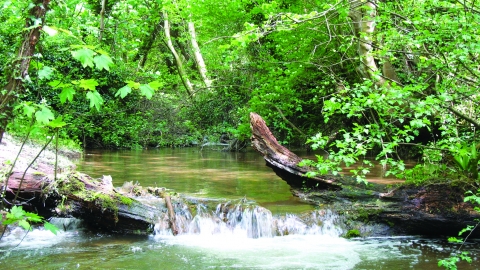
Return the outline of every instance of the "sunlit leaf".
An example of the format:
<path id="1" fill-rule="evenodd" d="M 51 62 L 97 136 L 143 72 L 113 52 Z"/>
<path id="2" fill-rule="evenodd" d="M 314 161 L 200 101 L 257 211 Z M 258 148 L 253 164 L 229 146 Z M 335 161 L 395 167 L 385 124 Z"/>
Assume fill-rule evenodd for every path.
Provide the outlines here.
<path id="1" fill-rule="evenodd" d="M 90 49 L 86 48 L 84 48 L 74 51 L 71 52 L 73 57 L 81 63 L 84 68 L 88 66 L 88 67 L 92 67 L 94 66 L 93 57 L 95 53 L 95 52 Z"/>
<path id="2" fill-rule="evenodd" d="M 61 93 L 59 95 L 61 103 L 64 104 L 66 101 L 67 100 L 71 102 L 73 101 L 73 97 L 76 92 L 74 88 L 72 87 L 67 87 L 63 88 Z"/>
<path id="3" fill-rule="evenodd" d="M 66 125 L 67 125 L 67 123 L 63 121 L 63 120 L 62 116 L 60 116 L 58 117 L 49 123 L 48 126 L 54 128 L 60 128 Z"/>
<path id="4" fill-rule="evenodd" d="M 50 36 L 54 36 L 58 34 L 58 30 L 57 30 L 53 28 L 48 26 L 49 25 L 44 25 L 42 28 L 42 30 Z"/>
<path id="5" fill-rule="evenodd" d="M 59 228 L 52 224 L 48 222 L 45 222 L 44 224 L 44 228 L 49 231 L 56 235 L 57 235 L 57 234 L 59 230 Z"/>
<path id="6" fill-rule="evenodd" d="M 120 96 L 122 99 L 128 95 L 132 90 L 130 86 L 126 85 L 125 86 L 121 88 L 117 91 L 115 95 L 116 97 L 120 95 Z"/>
<path id="7" fill-rule="evenodd" d="M 111 58 L 107 55 L 101 54 L 103 55 L 98 55 L 93 58 L 93 60 L 97 69 L 100 70 L 104 69 L 108 71 L 109 71 L 109 67 L 113 65 L 113 62 Z"/>
<path id="8" fill-rule="evenodd" d="M 148 84 L 153 90 L 157 90 L 162 87 L 163 87 L 164 83 L 156 80 L 154 81 L 153 81 Z"/>
<path id="9" fill-rule="evenodd" d="M 42 105 L 40 110 L 35 113 L 36 119 L 39 123 L 47 125 L 45 124 L 47 124 L 52 120 L 55 118 L 53 112 L 47 107 Z"/>
<path id="10" fill-rule="evenodd" d="M 38 71 L 38 75 L 39 79 L 43 80 L 44 79 L 50 79 L 52 74 L 53 74 L 54 70 L 51 67 L 45 66 L 43 68 Z"/>
<path id="11" fill-rule="evenodd" d="M 27 222 L 29 221 L 23 220 L 19 220 L 18 223 L 18 225 L 25 229 L 25 230 L 29 230 L 31 227 L 31 225 Z"/>
<path id="12" fill-rule="evenodd" d="M 134 89 L 139 89 L 139 88 L 141 84 L 137 82 L 132 81 L 128 81 L 126 82 L 128 86 Z"/>
<path id="13" fill-rule="evenodd" d="M 94 107 L 99 111 L 101 106 L 102 105 L 104 101 L 101 95 L 96 91 L 90 91 L 86 94 L 86 98 L 90 100 L 90 106 L 91 108 Z"/>
<path id="14" fill-rule="evenodd" d="M 84 89 L 87 90 L 92 90 L 92 91 L 96 90 L 96 86 L 100 85 L 99 84 L 95 79 L 86 79 L 88 80 L 81 79 L 79 82 L 79 87 Z"/>
<path id="15" fill-rule="evenodd" d="M 150 85 L 146 84 L 142 84 L 140 87 L 141 94 L 147 98 L 147 99 L 151 99 L 154 93 L 154 91 Z"/>

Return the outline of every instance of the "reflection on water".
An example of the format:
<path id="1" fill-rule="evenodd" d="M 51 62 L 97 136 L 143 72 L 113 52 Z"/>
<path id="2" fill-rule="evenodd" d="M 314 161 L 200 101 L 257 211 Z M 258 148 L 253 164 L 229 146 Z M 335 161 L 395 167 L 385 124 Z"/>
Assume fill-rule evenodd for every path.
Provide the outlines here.
<path id="1" fill-rule="evenodd" d="M 137 182 L 143 186 L 151 186 L 164 187 L 183 194 L 201 197 L 214 198 L 240 199 L 245 197 L 249 200 L 253 200 L 275 213 L 283 213 L 290 212 L 297 213 L 314 209 L 311 205 L 305 204 L 291 194 L 290 187 L 269 168 L 265 164 L 263 157 L 256 152 L 251 151 L 244 153 L 238 153 L 200 150 L 196 148 L 189 148 L 175 149 L 168 148 L 164 149 L 137 151 L 97 151 L 87 152 L 83 161 L 78 164 L 78 170 L 88 174 L 93 177 L 100 177 L 104 175 L 112 175 L 114 186 L 120 186 L 127 181 Z"/>

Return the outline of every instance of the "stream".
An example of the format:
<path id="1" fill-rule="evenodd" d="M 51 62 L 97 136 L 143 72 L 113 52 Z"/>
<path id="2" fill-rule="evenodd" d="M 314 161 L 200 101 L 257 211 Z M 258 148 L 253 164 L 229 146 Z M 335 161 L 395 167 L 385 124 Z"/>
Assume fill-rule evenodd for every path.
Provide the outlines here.
<path id="1" fill-rule="evenodd" d="M 256 152 L 232 153 L 193 148 L 172 149 L 168 148 L 142 151 L 89 151 L 78 164 L 78 170 L 97 178 L 107 175 L 112 175 L 114 186 L 120 186 L 128 180 L 143 186 L 165 187 L 171 192 L 177 192 L 186 196 L 218 200 L 218 207 L 213 212 L 199 205 L 193 216 L 188 212 L 176 215 L 185 221 L 180 234 L 175 237 L 161 221 L 155 227 L 152 234 L 147 236 L 94 234 L 83 230 L 80 222 L 75 219 L 52 219 L 51 222 L 64 229 L 56 236 L 40 228 L 27 233 L 18 228 L 0 241 L 0 269 L 324 269 L 437 269 L 438 260 L 449 256 L 460 245 L 448 244 L 445 237 L 434 239 L 416 236 L 377 237 L 346 239 L 339 236 L 343 233 L 341 225 L 342 218 L 329 210 L 308 204 L 291 195 L 290 187 L 265 165 L 263 158 Z M 480 263 L 477 256 L 480 246 L 478 241 L 469 241 L 462 250 L 470 251 L 474 260 L 472 264 L 460 263 L 458 269 L 480 269 Z M 385 182 L 393 179 L 382 179 L 381 172 L 373 170 L 372 180 Z M 227 211 L 221 209 L 224 205 L 234 205 Z"/>

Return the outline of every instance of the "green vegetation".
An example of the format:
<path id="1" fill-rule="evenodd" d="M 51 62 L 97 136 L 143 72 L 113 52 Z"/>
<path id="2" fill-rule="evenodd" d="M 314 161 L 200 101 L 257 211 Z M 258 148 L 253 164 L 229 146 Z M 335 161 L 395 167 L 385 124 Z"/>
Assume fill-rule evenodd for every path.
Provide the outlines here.
<path id="1" fill-rule="evenodd" d="M 443 267 L 450 270 L 456 270 L 457 266 L 456 264 L 462 260 L 471 263 L 472 259 L 468 251 L 461 251 L 464 245 L 473 232 L 480 224 L 480 220 L 477 220 L 477 223 L 474 225 L 469 225 L 465 228 L 460 231 L 458 235 L 459 237 L 465 233 L 469 233 L 463 238 L 451 237 L 447 240 L 452 243 L 460 244 L 459 248 L 449 257 L 441 260 L 437 263 L 439 267 Z M 467 195 L 464 199 L 465 202 L 470 202 L 476 205 L 475 207 L 475 211 L 480 212 L 480 207 L 477 205 L 480 205 L 480 188 L 475 195 L 472 191 L 467 191 Z"/>
<path id="2" fill-rule="evenodd" d="M 0 82 L 3 86 L 0 92 L 0 140 L 5 130 L 24 139 L 31 138 L 59 144 L 62 138 L 66 147 L 140 148 L 190 146 L 223 138 L 245 140 L 249 138 L 249 112 L 255 111 L 263 117 L 280 143 L 322 150 L 316 161 L 305 161 L 304 165 L 315 166 L 318 170 L 310 174 L 338 174 L 344 166 L 358 165 L 352 172 L 361 183 L 376 161 L 384 167 L 386 176 L 393 175 L 413 184 L 423 184 L 441 181 L 454 183 L 461 182 L 475 189 L 479 187 L 479 112 L 480 2 L 444 0 L 358 1 L 292 1 L 288 0 L 202 1 L 111 0 L 107 1 L 68 0 L 60 2 L 32 0 L 28 1 L 0 1 L 0 17 L 4 23 L 0 29 Z M 93 194 L 83 194 L 109 209 L 117 199 L 128 205 L 128 200 L 120 198 L 101 198 Z M 405 160 L 413 160 L 419 164 L 409 170 Z M 83 187 L 70 183 L 81 193 Z"/>
<path id="3" fill-rule="evenodd" d="M 101 207 L 102 211 L 112 211 L 116 217 L 118 213 L 120 203 L 127 206 L 131 206 L 133 203 L 132 199 L 121 194 L 117 193 L 110 194 L 95 190 L 86 188 L 85 183 L 80 179 L 84 178 L 93 185 L 100 183 L 100 180 L 92 179 L 86 175 L 77 173 L 73 173 L 64 176 L 64 177 L 54 182 L 54 186 L 49 187 L 48 192 L 55 192 L 64 196 L 69 196 L 69 194 L 80 199 L 88 202 L 92 202 Z M 64 210 L 68 210 L 67 206 Z"/>
<path id="4" fill-rule="evenodd" d="M 359 230 L 355 229 L 351 229 L 353 230 L 349 230 L 345 235 L 345 238 L 349 239 L 350 238 L 360 237 L 360 233 Z"/>

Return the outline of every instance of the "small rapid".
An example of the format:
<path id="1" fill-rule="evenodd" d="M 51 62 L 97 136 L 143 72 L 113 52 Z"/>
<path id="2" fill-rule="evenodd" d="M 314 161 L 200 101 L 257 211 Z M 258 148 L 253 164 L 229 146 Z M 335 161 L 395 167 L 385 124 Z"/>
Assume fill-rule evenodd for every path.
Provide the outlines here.
<path id="1" fill-rule="evenodd" d="M 295 235 L 326 235 L 334 237 L 339 237 L 344 231 L 341 226 L 342 218 L 329 209 L 311 211 L 310 213 L 302 215 L 287 214 L 283 216 L 273 216 L 270 210 L 263 207 L 242 200 L 234 204 L 233 202 L 219 203 L 212 211 L 207 205 L 200 203 L 196 205 L 195 214 L 192 214 L 187 205 L 176 202 L 175 211 L 176 224 L 180 235 L 185 234 L 216 235 L 214 234 L 227 235 L 234 235 L 247 238 L 269 238 L 277 236 Z M 172 235 L 169 225 L 168 215 L 166 213 L 154 227 L 154 235 L 161 236 L 165 236 Z"/>

